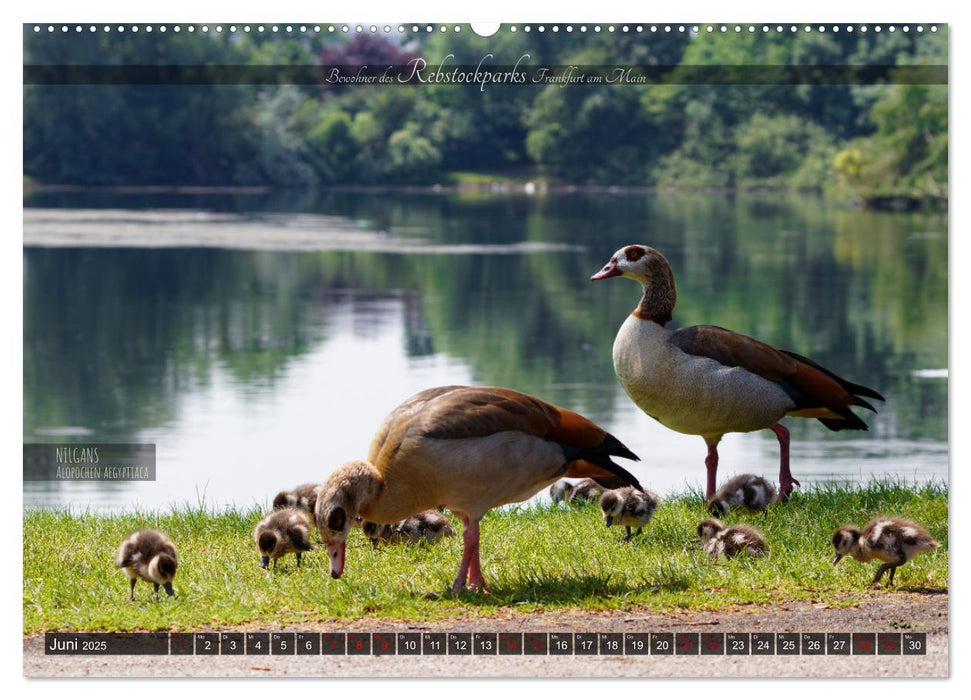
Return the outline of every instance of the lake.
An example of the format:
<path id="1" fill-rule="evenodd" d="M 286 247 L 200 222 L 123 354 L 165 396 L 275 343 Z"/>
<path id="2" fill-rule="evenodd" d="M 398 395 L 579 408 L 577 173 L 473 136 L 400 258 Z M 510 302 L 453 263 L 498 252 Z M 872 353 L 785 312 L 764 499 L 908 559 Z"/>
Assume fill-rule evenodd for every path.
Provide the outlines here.
<path id="1" fill-rule="evenodd" d="M 717 324 L 810 357 L 853 382 L 876 388 L 888 399 L 876 416 L 860 411 L 871 431 L 831 433 L 815 420 L 786 419 L 792 433 L 792 472 L 806 486 L 824 481 L 857 482 L 887 477 L 910 482 L 947 481 L 948 218 L 939 212 L 864 212 L 807 195 L 583 191 L 536 193 L 477 193 L 398 190 L 293 194 L 35 192 L 24 200 L 24 442 L 136 442 L 157 444 L 157 481 L 129 483 L 24 482 L 24 505 L 100 510 L 155 509 L 203 502 L 212 507 L 266 505 L 278 489 L 324 478 L 344 460 L 364 457 L 373 430 L 394 406 L 422 388 L 453 383 L 508 386 L 583 413 L 623 440 L 643 461 L 630 467 L 644 485 L 664 494 L 704 486 L 704 441 L 668 431 L 632 405 L 614 377 L 610 351 L 616 331 L 639 300 L 640 289 L 630 280 L 588 281 L 618 247 L 634 242 L 652 245 L 668 256 L 677 276 L 678 302 L 673 325 Z M 778 479 L 778 445 L 771 432 L 727 435 L 721 445 L 720 477 L 752 471 Z"/>

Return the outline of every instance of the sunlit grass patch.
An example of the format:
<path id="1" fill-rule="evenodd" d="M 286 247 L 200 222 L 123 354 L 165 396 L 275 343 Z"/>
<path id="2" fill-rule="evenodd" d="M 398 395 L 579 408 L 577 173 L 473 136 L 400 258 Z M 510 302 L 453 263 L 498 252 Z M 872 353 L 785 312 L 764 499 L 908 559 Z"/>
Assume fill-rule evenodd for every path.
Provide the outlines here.
<path id="1" fill-rule="evenodd" d="M 262 515 L 257 509 L 213 512 L 199 506 L 159 512 L 107 516 L 34 509 L 24 513 L 24 633 L 55 629 L 100 630 L 215 628 L 240 624 L 298 626 L 305 622 L 373 617 L 415 619 L 440 619 L 472 612 L 488 614 L 509 608 L 519 611 L 570 609 L 598 610 L 675 609 L 720 610 L 739 605 L 816 599 L 834 606 L 850 604 L 865 592 L 876 566 L 848 560 L 833 568 L 830 535 L 838 527 L 851 522 L 861 526 L 877 515 L 903 516 L 924 525 L 943 546 L 906 564 L 897 572 L 896 590 L 946 590 L 948 578 L 948 490 L 939 484 L 913 488 L 885 480 L 860 488 L 825 486 L 796 493 L 787 505 L 772 507 L 765 516 L 733 513 L 725 522 L 746 522 L 764 531 L 770 554 L 761 559 L 744 557 L 712 563 L 702 552 L 694 528 L 707 516 L 700 493 L 667 498 L 641 536 L 624 545 L 622 528 L 605 528 L 596 503 L 520 506 L 492 512 L 483 520 L 481 555 L 489 595 L 464 594 L 454 599 L 448 592 L 463 549 L 460 535 L 433 545 L 372 547 L 356 529 L 348 540 L 346 569 L 341 580 L 331 580 L 324 551 L 308 552 L 298 570 L 294 556 L 286 557 L 270 572 L 261 569 L 251 533 Z M 127 580 L 113 565 L 115 550 L 125 535 L 144 526 L 167 532 L 179 549 L 179 570 L 174 583 L 176 596 L 155 601 L 150 584 L 138 583 L 135 603 L 127 601 Z"/>

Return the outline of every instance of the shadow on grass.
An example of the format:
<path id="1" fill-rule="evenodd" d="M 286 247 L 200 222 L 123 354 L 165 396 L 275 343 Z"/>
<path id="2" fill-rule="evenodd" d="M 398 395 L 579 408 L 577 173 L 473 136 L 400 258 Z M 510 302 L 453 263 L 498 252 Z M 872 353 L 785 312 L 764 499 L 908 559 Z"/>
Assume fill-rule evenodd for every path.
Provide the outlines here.
<path id="1" fill-rule="evenodd" d="M 685 577 L 663 575 L 644 580 L 636 585 L 612 581 L 609 575 L 597 575 L 561 576 L 554 578 L 539 578 L 526 581 L 500 581 L 491 583 L 488 595 L 465 592 L 459 595 L 458 600 L 474 604 L 494 606 L 527 603 L 556 604 L 580 603 L 589 598 L 605 599 L 634 597 L 643 593 L 658 593 L 664 591 L 682 591 L 689 588 L 690 583 Z"/>
<path id="2" fill-rule="evenodd" d="M 909 586 L 895 586 L 886 590 L 893 592 L 904 592 L 930 596 L 933 595 L 944 595 L 948 593 L 948 587 Z"/>

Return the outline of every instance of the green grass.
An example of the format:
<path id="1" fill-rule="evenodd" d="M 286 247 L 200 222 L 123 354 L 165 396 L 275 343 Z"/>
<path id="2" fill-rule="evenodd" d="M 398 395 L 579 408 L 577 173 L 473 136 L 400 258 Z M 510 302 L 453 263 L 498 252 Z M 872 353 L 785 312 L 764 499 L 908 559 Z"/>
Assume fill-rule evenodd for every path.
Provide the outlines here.
<path id="1" fill-rule="evenodd" d="M 771 508 L 767 516 L 733 516 L 729 521 L 749 521 L 764 531 L 771 551 L 765 559 L 743 558 L 711 564 L 700 550 L 694 528 L 706 515 L 698 492 L 666 500 L 640 538 L 621 545 L 622 528 L 605 528 L 596 504 L 539 506 L 492 512 L 482 522 L 482 564 L 491 591 L 488 595 L 434 596 L 448 589 L 462 555 L 460 535 L 437 545 L 370 547 L 358 529 L 350 534 L 344 578 L 331 580 L 323 549 L 306 554 L 300 570 L 288 556 L 270 574 L 261 570 L 251 533 L 261 514 L 255 510 L 211 513 L 204 508 L 188 508 L 171 513 L 139 513 L 111 516 L 34 509 L 24 513 L 24 634 L 51 629 L 100 630 L 184 630 L 239 625 L 296 624 L 314 621 L 369 617 L 431 620 L 460 615 L 573 608 L 588 610 L 671 609 L 718 610 L 745 604 L 768 604 L 800 599 L 850 606 L 865 597 L 877 563 L 862 564 L 848 559 L 833 568 L 829 535 L 841 524 L 863 525 L 876 514 L 906 517 L 926 526 L 943 547 L 919 556 L 896 572 L 896 590 L 946 589 L 948 578 L 947 488 L 936 484 L 915 489 L 884 481 L 856 489 L 825 487 L 796 493 L 787 505 Z M 150 584 L 138 582 L 135 603 L 127 601 L 127 579 L 112 565 L 116 548 L 126 534 L 141 527 L 157 528 L 169 534 L 179 548 L 180 566 L 175 582 L 176 596 L 155 601 Z"/>

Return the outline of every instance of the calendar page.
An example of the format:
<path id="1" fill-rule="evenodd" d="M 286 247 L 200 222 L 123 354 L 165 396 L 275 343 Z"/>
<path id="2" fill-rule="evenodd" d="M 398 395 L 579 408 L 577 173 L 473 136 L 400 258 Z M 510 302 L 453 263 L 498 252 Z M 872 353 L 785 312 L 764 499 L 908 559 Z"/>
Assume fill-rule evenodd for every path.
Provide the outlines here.
<path id="1" fill-rule="evenodd" d="M 320 22 L 24 23 L 23 28 L 23 674 L 28 677 L 945 677 L 949 675 L 948 282 L 948 25 L 944 23 L 514 23 Z"/>

